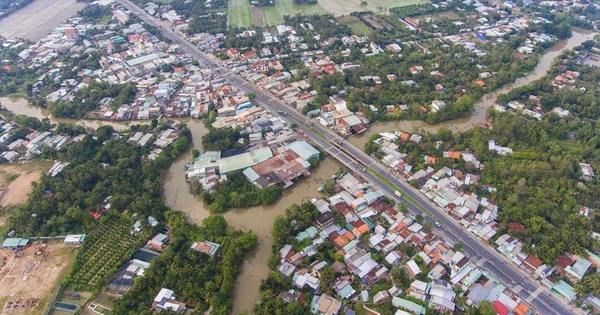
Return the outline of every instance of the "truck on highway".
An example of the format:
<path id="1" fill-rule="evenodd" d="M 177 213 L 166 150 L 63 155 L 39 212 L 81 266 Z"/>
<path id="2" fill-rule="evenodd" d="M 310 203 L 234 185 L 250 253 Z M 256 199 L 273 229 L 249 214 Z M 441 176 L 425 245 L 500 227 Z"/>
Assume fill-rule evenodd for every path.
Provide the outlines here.
<path id="1" fill-rule="evenodd" d="M 402 196 L 401 192 L 400 192 L 396 190 L 394 193 L 396 193 L 394 194 L 400 198 L 402 198 Z"/>

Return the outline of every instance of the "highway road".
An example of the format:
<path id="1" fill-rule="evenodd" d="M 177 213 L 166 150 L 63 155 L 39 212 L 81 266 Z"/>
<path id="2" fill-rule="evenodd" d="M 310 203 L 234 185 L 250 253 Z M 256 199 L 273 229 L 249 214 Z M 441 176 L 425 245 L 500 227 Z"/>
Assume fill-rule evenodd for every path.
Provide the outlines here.
<path id="1" fill-rule="evenodd" d="M 159 28 L 163 35 L 181 46 L 190 56 L 194 58 L 204 66 L 212 69 L 242 91 L 248 93 L 254 93 L 256 97 L 255 101 L 276 115 L 280 112 L 288 113 L 280 116 L 289 123 L 294 123 L 305 127 L 305 133 L 309 135 L 314 143 L 320 146 L 330 155 L 387 193 L 388 196 L 399 202 L 406 202 L 395 195 L 393 190 L 380 180 L 365 170 L 370 168 L 400 188 L 416 202 L 425 209 L 425 213 L 411 203 L 407 203 L 409 210 L 415 214 L 423 214 L 428 222 L 440 222 L 434 228 L 438 235 L 443 235 L 450 243 L 460 243 L 464 244 L 463 250 L 472 262 L 488 271 L 506 286 L 511 288 L 540 314 L 554 314 L 561 315 L 578 313 L 577 309 L 565 303 L 563 299 L 552 293 L 542 285 L 530 277 L 517 266 L 479 238 L 466 231 L 454 220 L 449 217 L 438 207 L 425 198 L 420 192 L 412 187 L 405 181 L 397 177 L 389 170 L 379 162 L 332 131 L 317 123 L 313 124 L 301 113 L 283 103 L 268 92 L 262 90 L 246 81 L 226 68 L 221 66 L 212 58 L 200 50 L 194 45 L 167 28 Z M 152 25 L 158 25 L 159 21 L 147 14 L 144 10 L 127 0 L 116 0 L 144 21 Z"/>

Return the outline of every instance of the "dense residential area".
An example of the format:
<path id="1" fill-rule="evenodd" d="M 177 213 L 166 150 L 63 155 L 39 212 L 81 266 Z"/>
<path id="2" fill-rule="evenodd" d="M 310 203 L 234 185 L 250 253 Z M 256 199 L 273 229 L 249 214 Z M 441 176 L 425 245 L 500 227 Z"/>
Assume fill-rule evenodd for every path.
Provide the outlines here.
<path id="1" fill-rule="evenodd" d="M 497 279 L 479 266 L 477 261 L 470 261 L 461 251 L 461 246 L 457 244 L 451 245 L 432 232 L 432 225 L 423 222 L 423 217 L 406 214 L 406 209 L 391 205 L 390 200 L 359 177 L 349 173 L 343 173 L 328 182 L 324 191 L 326 198 L 316 198 L 299 206 L 295 205 L 287 209 L 285 217 L 278 217 L 273 225 L 274 251 L 269 263 L 273 271 L 261 286 L 262 299 L 255 309 L 256 314 L 291 314 L 298 306 L 309 307 L 315 314 L 352 314 L 369 310 L 387 314 L 424 314 L 434 312 L 447 313 L 460 312 L 472 307 L 481 306 L 483 315 L 493 310 L 511 312 L 515 314 L 531 314 L 530 306 L 513 291 L 499 283 Z M 310 221 L 305 214 L 310 212 Z"/>
<path id="2" fill-rule="evenodd" d="M 467 314 L 471 315 L 600 314 L 600 247 L 598 98 L 600 70 L 599 6 L 593 1 L 461 1 L 217 0 L 197 1 L 99 0 L 49 4 L 47 0 L 0 2 L 0 314 L 251 314 L 384 315 Z"/>

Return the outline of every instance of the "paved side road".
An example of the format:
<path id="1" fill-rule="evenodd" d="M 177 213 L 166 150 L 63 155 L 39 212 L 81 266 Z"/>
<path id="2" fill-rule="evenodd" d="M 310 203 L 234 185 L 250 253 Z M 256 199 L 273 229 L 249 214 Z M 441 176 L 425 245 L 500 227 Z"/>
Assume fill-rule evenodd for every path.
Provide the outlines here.
<path id="1" fill-rule="evenodd" d="M 383 165 L 330 130 L 318 124 L 310 124 L 303 115 L 287 106 L 268 93 L 252 85 L 239 76 L 232 73 L 229 69 L 222 67 L 192 44 L 182 38 L 167 28 L 161 27 L 163 35 L 177 43 L 193 57 L 205 66 L 214 70 L 242 91 L 247 93 L 251 92 L 256 95 L 256 101 L 261 104 L 273 113 L 285 112 L 289 115 L 280 116 L 289 123 L 298 123 L 307 127 L 305 131 L 317 145 L 321 146 L 326 152 L 381 189 L 398 202 L 405 202 L 396 196 L 394 191 L 368 172 L 364 171 L 365 166 L 372 169 L 399 187 L 421 206 L 426 210 L 427 221 L 431 223 L 436 220 L 441 226 L 434 228 L 452 242 L 465 244 L 463 251 L 467 253 L 471 261 L 487 270 L 507 286 L 512 288 L 538 312 L 543 315 L 550 314 L 562 315 L 579 313 L 576 309 L 564 303 L 562 299 L 544 288 L 540 291 L 542 285 L 532 279 L 516 266 L 480 239 L 462 229 L 457 222 L 451 219 L 439 208 L 433 205 L 418 192 L 404 181 L 395 177 Z M 116 0 L 147 23 L 158 26 L 158 21 L 134 4 L 127 0 Z M 424 213 L 413 204 L 407 203 L 409 210 L 415 214 Z"/>

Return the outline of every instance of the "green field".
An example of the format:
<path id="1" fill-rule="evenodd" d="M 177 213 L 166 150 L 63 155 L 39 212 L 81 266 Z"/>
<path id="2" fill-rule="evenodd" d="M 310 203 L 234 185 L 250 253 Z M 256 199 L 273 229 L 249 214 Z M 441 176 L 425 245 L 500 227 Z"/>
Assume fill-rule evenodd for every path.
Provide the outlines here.
<path id="1" fill-rule="evenodd" d="M 231 27 L 249 27 L 254 25 L 252 11 L 249 0 L 229 0 L 227 12 L 228 18 L 228 25 Z"/>
<path id="2" fill-rule="evenodd" d="M 371 28 L 366 24 L 357 18 L 353 16 L 344 16 L 346 17 L 339 18 L 338 21 L 340 23 L 346 25 L 351 28 L 354 34 L 359 36 L 363 36 L 364 35 L 368 36 L 373 34 L 374 30 Z"/>
<path id="3" fill-rule="evenodd" d="M 326 12 L 319 4 L 307 5 L 296 5 L 293 0 L 275 0 L 275 6 L 263 7 L 262 9 L 263 13 L 264 25 L 276 26 L 283 23 L 283 16 L 286 15 L 293 16 L 297 14 L 311 15 L 314 14 L 325 14 Z"/>
<path id="4" fill-rule="evenodd" d="M 275 6 L 266 6 L 261 8 L 263 14 L 261 23 L 265 26 L 276 26 L 283 23 L 283 16 L 287 15 L 292 16 L 299 14 L 307 15 L 332 13 L 335 16 L 348 15 L 352 12 L 369 10 L 377 12 L 377 7 L 381 6 L 387 9 L 395 7 L 428 2 L 427 0 L 377 0 L 367 1 L 368 5 L 363 7 L 361 4 L 362 0 L 319 0 L 319 4 L 307 5 L 296 5 L 293 0 L 275 0 Z M 229 0 L 227 12 L 229 20 L 228 21 L 230 27 L 250 27 L 259 24 L 260 21 L 254 21 L 251 4 L 249 0 Z M 361 21 L 346 24 L 358 35 L 369 35 L 374 31 Z"/>

